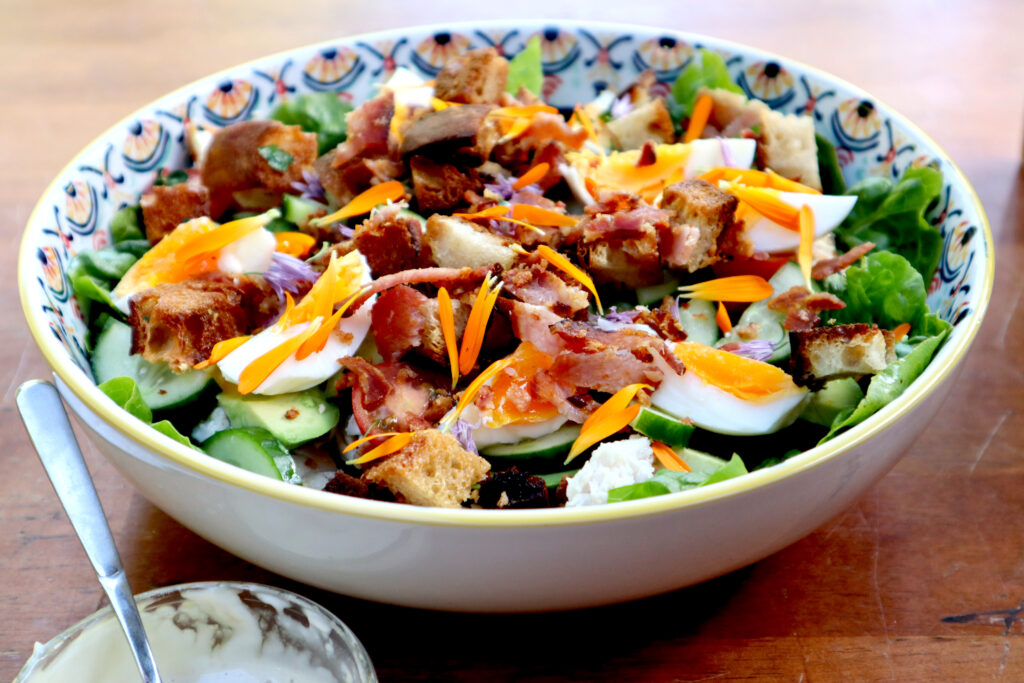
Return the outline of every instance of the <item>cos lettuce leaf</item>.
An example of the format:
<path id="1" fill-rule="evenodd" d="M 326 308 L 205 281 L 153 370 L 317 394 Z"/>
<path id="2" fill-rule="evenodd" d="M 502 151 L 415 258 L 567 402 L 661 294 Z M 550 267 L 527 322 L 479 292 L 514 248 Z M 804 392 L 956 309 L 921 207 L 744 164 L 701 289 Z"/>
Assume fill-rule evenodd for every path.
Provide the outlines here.
<path id="1" fill-rule="evenodd" d="M 271 114 L 271 118 L 287 125 L 297 125 L 307 132 L 316 133 L 318 138 L 318 151 L 321 155 L 329 151 L 345 140 L 347 132 L 346 116 L 352 109 L 351 105 L 340 100 L 335 93 L 323 92 L 301 95 L 282 104 Z"/>
<path id="2" fill-rule="evenodd" d="M 124 409 L 137 418 L 149 424 L 157 431 L 184 445 L 195 448 L 191 441 L 183 435 L 167 420 L 162 420 L 156 423 L 152 423 L 152 411 L 143 399 L 135 380 L 130 377 L 116 377 L 101 383 L 98 387 L 120 407 Z"/>
<path id="3" fill-rule="evenodd" d="M 542 57 L 539 37 L 535 36 L 527 43 L 524 49 L 509 61 L 509 70 L 506 91 L 514 95 L 519 92 L 520 87 L 524 87 L 538 97 L 542 95 L 543 81 Z"/>
<path id="4" fill-rule="evenodd" d="M 924 370 L 931 360 L 939 346 L 948 334 L 948 328 L 935 336 L 924 338 L 906 355 L 890 364 L 882 371 L 872 378 L 864 397 L 854 408 L 842 411 L 835 419 L 828 434 L 822 439 L 821 444 L 832 438 L 839 432 L 860 423 L 897 398 Z"/>
<path id="5" fill-rule="evenodd" d="M 748 473 L 743 460 L 734 453 L 732 459 L 711 473 L 701 471 L 681 472 L 664 469 L 657 471 L 653 478 L 644 482 L 610 489 L 608 496 L 609 503 L 650 497 L 672 493 L 708 485 L 736 477 Z"/>
<path id="6" fill-rule="evenodd" d="M 733 80 L 729 73 L 724 61 L 720 55 L 702 48 L 700 54 L 699 65 L 695 59 L 687 66 L 674 83 L 671 90 L 674 98 L 682 108 L 682 112 L 688 117 L 692 114 L 698 92 L 702 86 L 711 89 L 724 89 L 734 93 L 743 94 L 742 90 Z"/>
<path id="7" fill-rule="evenodd" d="M 924 218 L 928 206 L 941 194 L 942 177 L 940 172 L 930 167 L 908 169 L 898 182 L 879 177 L 866 178 L 849 189 L 846 194 L 857 196 L 857 201 L 852 211 L 834 233 L 847 248 L 871 241 L 878 249 L 893 251 L 905 257 L 922 276 L 925 282 L 930 282 L 939 262 L 943 244 L 939 231 Z"/>

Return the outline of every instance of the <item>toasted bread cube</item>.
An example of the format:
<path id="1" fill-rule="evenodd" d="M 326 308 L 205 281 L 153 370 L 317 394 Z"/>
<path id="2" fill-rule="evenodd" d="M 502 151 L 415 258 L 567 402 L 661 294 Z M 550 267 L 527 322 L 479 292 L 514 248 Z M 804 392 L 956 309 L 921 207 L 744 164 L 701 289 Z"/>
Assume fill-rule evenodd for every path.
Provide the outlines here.
<path id="1" fill-rule="evenodd" d="M 415 505 L 456 508 L 471 497 L 472 486 L 483 479 L 490 470 L 490 464 L 483 458 L 464 449 L 452 435 L 433 429 L 414 432 L 410 443 L 390 457 L 369 467 L 361 476 L 365 482 L 385 485 L 401 501 Z"/>
<path id="2" fill-rule="evenodd" d="M 607 123 L 606 127 L 617 147 L 622 150 L 638 149 L 649 141 L 656 144 L 673 142 L 675 138 L 672 120 L 662 98 L 657 98 L 637 107 L 627 114 Z"/>
<path id="3" fill-rule="evenodd" d="M 198 176 L 190 176 L 186 182 L 168 186 L 155 186 L 147 193 L 142 196 L 140 202 L 147 239 L 154 245 L 181 223 L 191 219 L 210 215 L 211 210 L 210 193 L 202 184 Z"/>
<path id="4" fill-rule="evenodd" d="M 423 221 L 413 215 L 401 211 L 401 205 L 391 204 L 373 210 L 369 218 L 355 228 L 353 238 L 356 247 L 366 258 L 372 273 L 376 277 L 419 267 L 422 242 Z"/>
<path id="5" fill-rule="evenodd" d="M 659 283 L 663 279 L 659 261 L 658 231 L 652 224 L 641 225 L 637 236 L 624 239 L 601 236 L 592 237 L 584 230 L 584 237 L 578 246 L 581 262 L 597 284 L 618 283 L 634 289 Z"/>
<path id="6" fill-rule="evenodd" d="M 876 374 L 896 359 L 893 333 L 865 324 L 849 324 L 814 328 L 806 331 L 790 332 L 792 373 L 798 385 L 846 377 L 857 377 Z"/>
<path id="7" fill-rule="evenodd" d="M 499 55 L 495 48 L 489 47 L 469 51 L 447 62 L 435 79 L 435 95 L 442 100 L 467 104 L 479 104 L 498 103 L 506 89 L 509 67 L 508 61 Z"/>
<path id="8" fill-rule="evenodd" d="M 733 223 L 739 200 L 704 180 L 690 180 L 671 185 L 664 190 L 661 208 L 671 213 L 672 219 L 668 230 L 663 230 L 661 236 L 661 258 L 667 266 L 693 272 L 718 261 L 718 240 L 723 231 Z"/>
<path id="9" fill-rule="evenodd" d="M 438 211 L 448 211 L 467 204 L 466 192 L 482 192 L 484 184 L 479 174 L 472 169 L 462 169 L 452 164 L 441 164 L 422 156 L 413 156 L 409 163 L 418 209 L 425 214 Z"/>
<path id="10" fill-rule="evenodd" d="M 810 117 L 786 114 L 771 110 L 766 110 L 762 118 L 761 130 L 758 139 L 760 157 L 764 167 L 772 170 L 781 175 L 818 190 L 822 189 L 818 168 L 817 151 L 813 122 Z"/>
<path id="11" fill-rule="evenodd" d="M 260 188 L 279 193 L 291 191 L 293 182 L 302 181 L 302 170 L 311 170 L 317 157 L 318 145 L 316 134 L 303 132 L 299 126 L 287 126 L 275 120 L 254 120 L 233 124 L 216 132 L 207 150 L 202 169 L 202 181 L 212 193 L 231 192 Z M 291 160 L 284 170 L 275 169 L 259 150 L 274 147 L 290 156 Z"/>
<path id="12" fill-rule="evenodd" d="M 426 242 L 429 246 L 434 261 L 438 266 L 456 268 L 468 267 L 472 268 L 499 264 L 505 269 L 509 268 L 517 257 L 516 252 L 511 248 L 509 240 L 485 231 L 469 221 L 454 217 L 435 214 L 428 219 L 426 227 Z"/>

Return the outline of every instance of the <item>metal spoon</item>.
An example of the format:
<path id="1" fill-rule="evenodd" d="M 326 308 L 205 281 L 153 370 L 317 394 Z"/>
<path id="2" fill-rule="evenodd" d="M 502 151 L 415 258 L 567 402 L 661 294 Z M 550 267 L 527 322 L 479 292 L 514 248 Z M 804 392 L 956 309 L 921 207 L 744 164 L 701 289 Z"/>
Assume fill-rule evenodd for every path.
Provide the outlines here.
<path id="1" fill-rule="evenodd" d="M 160 683 L 161 679 L 105 515 L 59 395 L 53 384 L 39 380 L 32 380 L 20 385 L 16 397 L 17 406 L 35 449 L 108 598 L 128 641 L 144 683 Z"/>

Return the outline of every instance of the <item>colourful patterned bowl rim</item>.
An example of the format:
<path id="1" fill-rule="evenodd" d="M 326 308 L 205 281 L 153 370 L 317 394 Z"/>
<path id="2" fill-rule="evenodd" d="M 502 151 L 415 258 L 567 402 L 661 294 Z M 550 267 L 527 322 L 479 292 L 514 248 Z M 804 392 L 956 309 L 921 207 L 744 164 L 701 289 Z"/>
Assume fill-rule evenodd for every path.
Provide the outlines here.
<path id="1" fill-rule="evenodd" d="M 188 469 L 265 496 L 335 514 L 428 525 L 505 528 L 583 524 L 671 512 L 768 486 L 845 454 L 898 423 L 954 372 L 980 327 L 994 284 L 993 235 L 979 198 L 959 168 L 929 136 L 903 116 L 855 86 L 815 68 L 772 53 L 704 35 L 645 26 L 587 21 L 523 21 L 463 22 L 412 27 L 362 34 L 283 51 L 201 78 L 136 111 L 100 135 L 62 169 L 43 194 L 29 218 L 19 253 L 18 279 L 21 304 L 35 342 L 58 378 L 96 414 L 139 444 Z M 817 130 L 837 145 L 847 180 L 874 173 L 897 177 L 907 165 L 929 163 L 942 169 L 945 187 L 930 219 L 944 235 L 944 257 L 929 292 L 929 306 L 954 325 L 954 331 L 928 368 L 905 394 L 861 424 L 833 440 L 775 466 L 705 488 L 624 503 L 586 508 L 509 511 L 421 508 L 347 497 L 276 482 L 189 450 L 121 410 L 95 386 L 84 357 L 84 325 L 62 270 L 79 243 L 91 235 L 94 246 L 102 246 L 110 215 L 151 181 L 157 167 L 184 161 L 179 131 L 186 115 L 218 125 L 266 113 L 284 95 L 319 90 L 337 90 L 360 102 L 394 65 L 406 65 L 429 78 L 447 57 L 464 49 L 491 44 L 511 55 L 534 33 L 542 38 L 546 94 L 557 106 L 571 105 L 585 96 L 598 80 L 621 89 L 645 68 L 654 68 L 660 80 L 670 83 L 700 46 L 719 51 L 746 92 L 788 112 L 805 111 L 814 116 Z M 306 63 L 300 75 L 290 72 L 301 59 Z"/>

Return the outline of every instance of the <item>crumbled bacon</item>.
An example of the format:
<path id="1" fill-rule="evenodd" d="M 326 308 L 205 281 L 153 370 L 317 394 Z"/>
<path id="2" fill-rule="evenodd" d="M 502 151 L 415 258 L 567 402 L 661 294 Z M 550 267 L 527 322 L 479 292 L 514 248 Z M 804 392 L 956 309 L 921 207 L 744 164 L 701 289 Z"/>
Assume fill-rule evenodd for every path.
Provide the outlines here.
<path id="1" fill-rule="evenodd" d="M 664 340 L 678 342 L 686 341 L 687 335 L 681 326 L 676 309 L 675 301 L 670 297 L 665 297 L 662 304 L 653 310 L 640 310 L 632 322 L 646 325 L 656 331 Z"/>
<path id="2" fill-rule="evenodd" d="M 580 286 L 568 283 L 558 275 L 541 265 L 536 263 L 516 266 L 505 273 L 503 279 L 506 289 L 514 296 L 527 303 L 543 306 L 561 317 L 570 317 L 589 307 L 589 294 Z"/>
<path id="3" fill-rule="evenodd" d="M 384 89 L 375 97 L 365 102 L 347 115 L 347 139 L 337 146 L 337 154 L 333 160 L 333 166 L 337 168 L 345 165 L 356 157 L 374 157 L 387 155 L 391 119 L 394 113 L 394 99 L 392 90 Z"/>
<path id="4" fill-rule="evenodd" d="M 833 294 L 822 292 L 812 293 L 803 286 L 795 286 L 767 302 L 770 310 L 787 314 L 782 326 L 789 331 L 804 331 L 812 329 L 820 322 L 819 312 L 827 310 L 838 310 L 845 307 L 845 303 Z"/>
<path id="5" fill-rule="evenodd" d="M 817 262 L 813 265 L 811 274 L 813 279 L 822 280 L 830 275 L 840 271 L 851 265 L 873 249 L 875 247 L 874 243 L 866 242 L 851 249 L 844 254 Z"/>
<path id="6" fill-rule="evenodd" d="M 430 299 L 407 285 L 400 285 L 382 293 L 373 306 L 371 327 L 378 351 L 384 360 L 388 362 L 398 360 L 408 351 L 420 345 L 426 321 L 419 307 Z"/>
<path id="7" fill-rule="evenodd" d="M 493 271 L 493 267 L 467 268 L 450 268 L 434 267 L 407 270 L 382 276 L 374 280 L 367 290 L 353 303 L 351 309 L 355 313 L 372 295 L 403 284 L 431 283 L 439 287 L 444 286 L 450 290 L 455 289 L 462 289 L 477 284 Z"/>
<path id="8" fill-rule="evenodd" d="M 513 335 L 524 342 L 529 342 L 542 351 L 551 355 L 556 355 L 561 348 L 561 344 L 557 337 L 550 331 L 550 327 L 563 319 L 544 306 L 501 298 L 498 302 L 499 309 L 508 316 Z"/>

